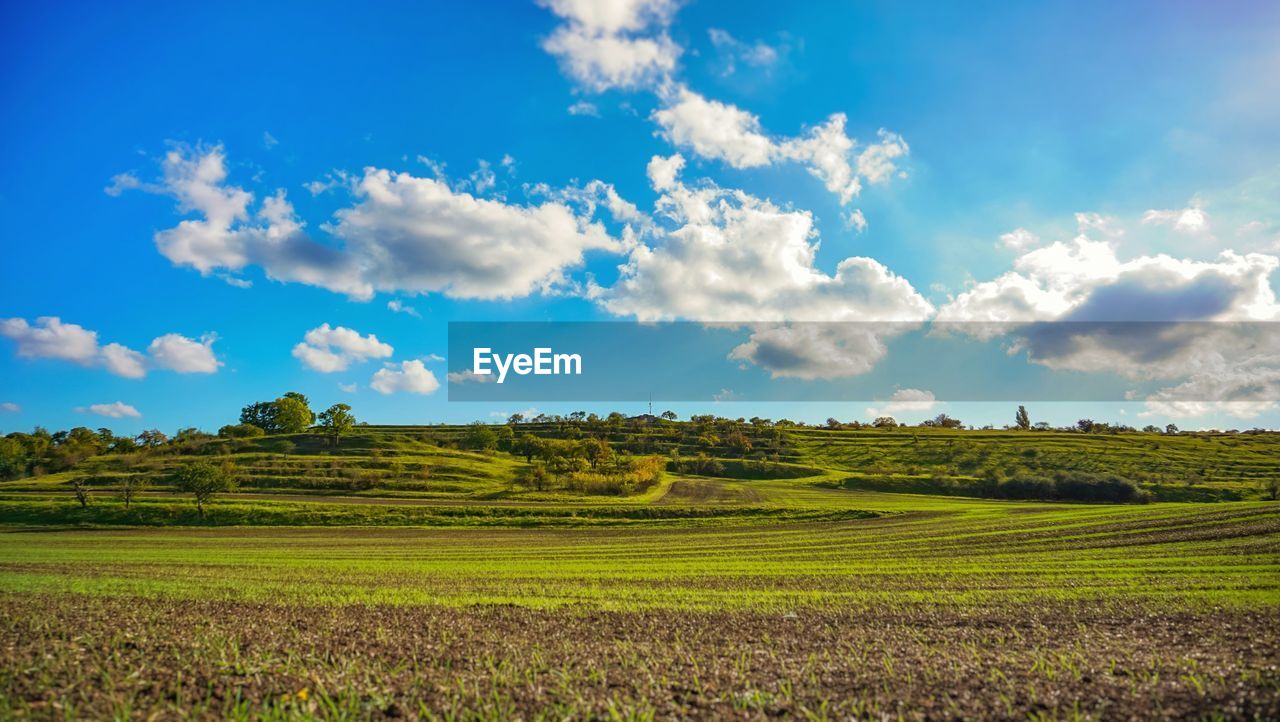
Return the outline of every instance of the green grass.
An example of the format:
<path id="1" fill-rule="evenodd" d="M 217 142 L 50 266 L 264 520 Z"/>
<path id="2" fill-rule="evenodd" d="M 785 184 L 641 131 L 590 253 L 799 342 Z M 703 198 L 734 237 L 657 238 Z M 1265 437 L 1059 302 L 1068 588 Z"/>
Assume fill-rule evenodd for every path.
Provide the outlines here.
<path id="1" fill-rule="evenodd" d="M 213 500 L 201 518 L 191 500 L 164 487 L 163 478 L 192 452 L 92 458 L 70 472 L 0 484 L 0 699 L 1 718 L 328 719 L 604 719 L 1275 718 L 1279 712 L 1280 502 L 1222 499 L 1245 495 L 1278 464 L 1275 437 L 1089 437 L 1073 434 L 793 431 L 767 470 L 729 458 L 719 477 L 672 474 L 639 495 L 594 497 L 559 489 L 537 492 L 511 484 L 524 459 L 448 448 L 449 427 L 366 429 L 335 451 L 306 437 L 208 445 L 200 451 L 239 463 L 250 484 Z M 1195 473 L 1192 483 L 1170 481 L 1184 497 L 1217 500 L 1121 504 L 999 501 L 960 495 L 966 484 L 997 468 L 1011 473 L 1103 470 L 1147 481 Z M 140 474 L 155 483 L 126 510 L 115 491 L 124 474 Z M 77 476 L 92 481 L 87 508 L 75 501 L 68 482 Z M 645 445 L 687 444 L 680 430 Z"/>
<path id="2" fill-rule="evenodd" d="M 554 526 L 574 515 L 581 524 L 640 522 L 621 528 L 311 530 L 248 528 L 12 532 L 0 536 L 0 586 L 14 591 L 149 595 L 250 600 L 286 599 L 302 603 L 587 605 L 602 608 L 747 608 L 814 605 L 1011 604 L 1032 601 L 1142 597 L 1177 604 L 1277 605 L 1280 601 L 1280 506 L 1260 502 L 1129 506 L 1041 504 L 957 500 L 938 497 L 817 491 L 800 487 L 789 499 L 792 507 L 720 509 L 663 508 L 563 509 L 557 518 L 540 509 L 455 509 L 455 517 L 431 509 L 434 523 Z M 415 513 L 413 506 L 380 507 L 378 515 Z"/>

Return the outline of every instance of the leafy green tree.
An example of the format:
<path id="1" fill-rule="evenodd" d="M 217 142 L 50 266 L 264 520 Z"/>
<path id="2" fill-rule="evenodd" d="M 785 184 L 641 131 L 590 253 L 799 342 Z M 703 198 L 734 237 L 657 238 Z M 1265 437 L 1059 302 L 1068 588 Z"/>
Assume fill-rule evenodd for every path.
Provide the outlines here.
<path id="1" fill-rule="evenodd" d="M 609 445 L 605 440 L 598 438 L 591 438 L 582 442 L 582 451 L 584 456 L 593 470 L 596 469 L 601 461 L 605 461 L 612 456 L 612 451 Z"/>
<path id="2" fill-rule="evenodd" d="M 315 417 L 304 401 L 295 396 L 286 395 L 273 402 L 276 408 L 274 419 L 276 428 L 279 433 L 300 433 L 307 430 L 314 423 Z"/>
<path id="3" fill-rule="evenodd" d="M 145 448 L 155 448 L 163 445 L 168 442 L 168 437 L 162 432 L 155 429 L 145 430 L 139 434 L 136 438 L 138 445 Z"/>
<path id="4" fill-rule="evenodd" d="M 521 433 L 516 440 L 513 449 L 516 453 L 525 457 L 527 463 L 532 463 L 533 458 L 540 453 L 541 447 L 541 442 L 535 435 L 528 433 Z"/>
<path id="5" fill-rule="evenodd" d="M 218 436 L 224 438 L 251 438 L 264 436 L 266 432 L 261 427 L 247 423 L 243 423 L 232 425 L 225 425 L 219 429 Z"/>
<path id="6" fill-rule="evenodd" d="M 233 491 L 237 485 L 235 466 L 228 462 L 218 465 L 206 460 L 197 460 L 178 469 L 173 476 L 174 485 L 181 491 L 192 494 L 197 506 L 200 517 L 204 518 L 204 505 L 211 500 L 215 494 Z"/>
<path id="7" fill-rule="evenodd" d="M 498 436 L 488 425 L 480 422 L 475 422 L 470 425 L 461 440 L 463 448 L 480 451 L 490 451 L 497 448 Z"/>
<path id="8" fill-rule="evenodd" d="M 241 425 L 249 425 L 259 428 L 265 433 L 273 433 L 277 428 L 275 419 L 278 409 L 274 402 L 256 402 L 243 407 L 240 416 Z"/>
<path id="9" fill-rule="evenodd" d="M 356 421 L 349 405 L 342 403 L 333 405 L 319 415 L 320 426 L 330 438 L 332 446 L 336 447 L 342 434 L 349 433 L 355 425 Z"/>
<path id="10" fill-rule="evenodd" d="M 295 400 L 302 404 L 302 406 L 306 408 L 310 416 L 307 426 L 315 425 L 316 421 L 316 414 L 311 411 L 308 398 L 304 395 L 300 393 L 291 391 L 284 394 L 282 398 Z"/>
<path id="11" fill-rule="evenodd" d="M 1031 422 L 1025 406 L 1019 404 L 1015 418 L 1015 422 L 1017 427 L 1022 430 L 1029 430 L 1031 427 Z"/>

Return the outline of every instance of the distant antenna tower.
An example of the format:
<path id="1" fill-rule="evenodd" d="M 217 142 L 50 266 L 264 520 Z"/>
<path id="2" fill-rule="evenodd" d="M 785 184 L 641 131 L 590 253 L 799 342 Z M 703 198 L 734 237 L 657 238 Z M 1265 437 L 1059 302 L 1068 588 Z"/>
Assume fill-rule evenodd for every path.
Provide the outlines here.
<path id="1" fill-rule="evenodd" d="M 648 411 L 648 415 L 652 417 L 653 413 L 652 395 L 651 392 L 649 396 Z"/>

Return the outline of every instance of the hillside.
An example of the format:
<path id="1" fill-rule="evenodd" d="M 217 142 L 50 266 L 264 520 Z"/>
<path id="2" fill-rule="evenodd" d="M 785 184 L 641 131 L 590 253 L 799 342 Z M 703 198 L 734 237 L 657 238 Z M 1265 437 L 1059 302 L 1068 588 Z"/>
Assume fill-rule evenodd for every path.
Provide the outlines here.
<path id="1" fill-rule="evenodd" d="M 1280 433 L 1108 433 L 912 428 L 847 430 L 699 417 L 685 423 L 652 418 L 522 423 L 513 425 L 359 426 L 336 443 L 314 432 L 227 439 L 199 433 L 122 453 L 95 453 L 51 474 L 35 459 L 25 472 L 0 484 L 0 494 L 13 501 L 67 496 L 79 485 L 92 497 L 108 497 L 127 483 L 138 488 L 140 501 L 173 498 L 173 472 L 198 459 L 231 464 L 241 497 L 263 500 L 276 497 L 304 502 L 335 498 L 382 498 L 468 504 L 548 503 L 557 504 L 770 505 L 800 489 L 853 489 L 979 497 L 1116 501 L 1207 501 L 1269 498 L 1280 475 Z M 656 466 L 653 472 L 636 471 L 649 458 Z"/>

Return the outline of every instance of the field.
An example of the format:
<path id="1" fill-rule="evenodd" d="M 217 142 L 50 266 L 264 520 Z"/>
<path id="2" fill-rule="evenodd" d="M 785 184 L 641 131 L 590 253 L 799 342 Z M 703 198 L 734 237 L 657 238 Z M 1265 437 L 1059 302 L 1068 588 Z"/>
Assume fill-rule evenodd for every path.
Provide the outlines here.
<path id="1" fill-rule="evenodd" d="M 1051 719 L 1178 718 L 1275 719 L 1280 710 L 1280 504 L 1263 499 L 1255 482 L 1280 465 L 1274 435 L 1197 437 L 1045 435 L 1032 460 L 1016 433 L 862 432 L 799 430 L 780 438 L 767 459 L 747 460 L 712 447 L 713 475 L 670 471 L 658 485 L 620 496 L 525 488 L 512 479 L 527 462 L 517 454 L 467 451 L 441 442 L 462 429 L 372 429 L 335 453 L 297 437 L 289 450 L 265 451 L 256 441 L 230 453 L 255 481 L 212 502 L 205 517 L 163 481 L 163 471 L 189 455 L 181 450 L 128 460 L 94 456 L 69 471 L 0 483 L 0 718 L 134 718 L 725 719 L 972 718 Z M 980 466 L 1046 465 L 1075 463 L 1125 468 L 1208 498 L 1245 497 L 1239 501 L 1094 504 L 979 498 L 959 481 L 984 477 Z M 106 479 L 129 473 L 152 474 L 156 482 L 126 509 Z M 330 479 L 347 480 L 349 467 L 387 479 L 355 490 L 320 487 Z M 73 498 L 67 483 L 78 474 L 95 479 L 84 507 Z M 952 480 L 946 493 L 901 493 L 938 476 Z M 645 441 L 667 454 L 680 436 Z"/>

